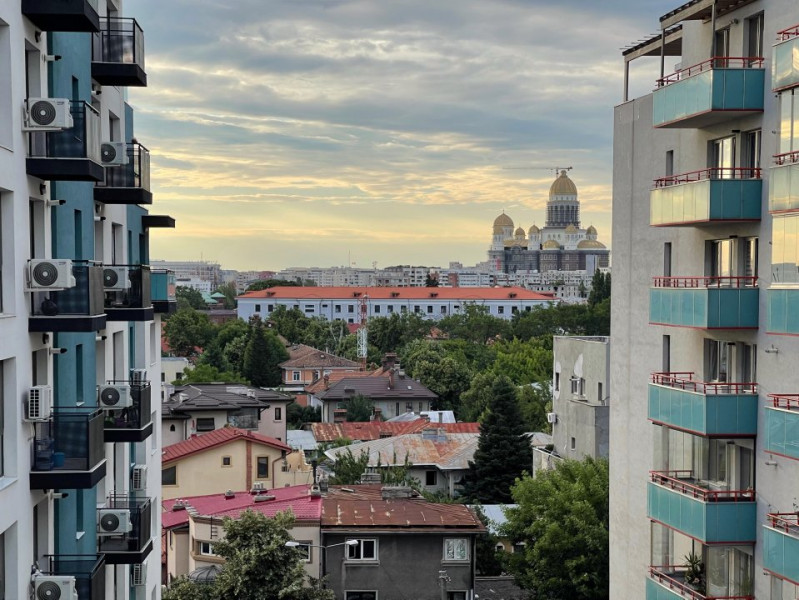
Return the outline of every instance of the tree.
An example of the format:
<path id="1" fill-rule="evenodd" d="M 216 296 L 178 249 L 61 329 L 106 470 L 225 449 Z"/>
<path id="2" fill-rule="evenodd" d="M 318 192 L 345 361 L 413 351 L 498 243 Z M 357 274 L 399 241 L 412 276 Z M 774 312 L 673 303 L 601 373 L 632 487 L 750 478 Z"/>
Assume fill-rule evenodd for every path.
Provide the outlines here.
<path id="1" fill-rule="evenodd" d="M 199 584 L 190 581 L 187 577 L 183 576 L 172 582 L 162 594 L 162 600 L 214 600 L 218 597 L 215 595 L 215 585 Z"/>
<path id="2" fill-rule="evenodd" d="M 523 554 L 511 555 L 508 568 L 523 588 L 534 591 L 536 597 L 557 599 L 598 600 L 609 598 L 608 562 L 609 558 L 608 513 L 609 499 L 608 492 L 609 472 L 607 460 L 588 458 L 582 461 L 568 460 L 558 463 L 555 469 L 537 474 L 535 478 L 526 476 L 514 485 L 512 495 L 518 507 L 507 509 L 508 521 L 505 526 L 505 532 L 513 542 L 525 542 Z"/>
<path id="3" fill-rule="evenodd" d="M 472 374 L 467 365 L 448 356 L 440 356 L 437 360 L 423 360 L 415 365 L 414 372 L 414 377 L 418 378 L 421 383 L 438 395 L 438 399 L 433 402 L 432 409 L 437 410 L 453 410 L 460 415 L 460 396 L 468 389 Z"/>
<path id="4" fill-rule="evenodd" d="M 479 502 L 485 504 L 506 504 L 512 502 L 510 490 L 515 480 L 532 466 L 532 452 L 528 439 L 524 436 L 525 428 L 517 401 L 515 385 L 506 377 L 500 376 L 492 386 L 493 397 L 489 406 L 489 410 L 480 426 L 480 433 L 473 461 L 469 461 L 469 468 L 464 489 L 464 496 L 472 502 Z"/>
<path id="5" fill-rule="evenodd" d="M 215 367 L 207 364 L 199 364 L 194 368 L 188 368 L 184 369 L 184 377 L 180 380 L 172 382 L 177 385 L 182 385 L 190 383 L 211 383 L 216 382 L 239 383 L 249 384 L 249 382 L 238 373 L 229 371 L 221 371 Z"/>
<path id="6" fill-rule="evenodd" d="M 253 318 L 251 322 L 251 330 L 244 354 L 242 373 L 255 386 L 259 387 L 278 386 L 281 382 L 281 371 L 279 364 L 289 358 L 288 352 L 272 331 L 266 330 L 259 318 Z"/>
<path id="7" fill-rule="evenodd" d="M 252 283 L 246 288 L 245 292 L 259 291 L 273 287 L 296 287 L 301 285 L 295 281 L 276 279 L 267 279 L 265 280 L 259 280 Z"/>
<path id="8" fill-rule="evenodd" d="M 360 480 L 368 465 L 369 459 L 368 454 L 362 450 L 356 458 L 351 449 L 347 448 L 346 452 L 340 452 L 335 459 L 331 468 L 334 474 L 330 479 L 330 483 L 336 485 L 350 485 L 357 484 Z"/>
<path id="9" fill-rule="evenodd" d="M 611 277 L 610 273 L 603 274 L 602 272 L 597 269 L 594 274 L 591 285 L 591 290 L 588 297 L 588 304 L 592 307 L 603 300 L 611 297 Z"/>
<path id="10" fill-rule="evenodd" d="M 438 276 L 431 273 L 427 273 L 425 281 L 425 287 L 439 287 L 439 283 Z"/>
<path id="11" fill-rule="evenodd" d="M 307 423 L 314 422 L 321 422 L 321 407 L 302 406 L 292 401 L 286 408 L 286 418 L 290 429 L 299 429 Z"/>
<path id="12" fill-rule="evenodd" d="M 504 340 L 495 345 L 496 353 L 496 359 L 492 367 L 493 371 L 501 375 L 505 375 L 518 385 L 551 379 L 553 356 L 551 348 L 547 349 L 541 340 L 530 340 L 525 342 L 518 339 L 508 341 Z"/>
<path id="13" fill-rule="evenodd" d="M 214 328 L 207 315 L 190 308 L 184 308 L 179 310 L 168 319 L 164 325 L 164 335 L 171 351 L 177 356 L 190 357 L 195 355 L 213 339 Z"/>
<path id="14" fill-rule="evenodd" d="M 520 409 L 525 426 L 526 431 L 531 432 L 551 432 L 551 425 L 547 421 L 546 414 L 551 411 L 552 399 L 550 380 L 540 382 L 522 386 L 518 391 L 518 400 Z"/>
<path id="15" fill-rule="evenodd" d="M 236 302 L 237 292 L 235 284 L 232 282 L 228 282 L 218 287 L 214 292 L 222 293 L 225 297 L 223 301 L 223 305 L 225 309 L 236 309 Z"/>
<path id="16" fill-rule="evenodd" d="M 178 311 L 182 308 L 191 308 L 197 310 L 205 310 L 207 307 L 206 303 L 201 293 L 196 289 L 184 286 L 176 286 L 175 293 Z"/>
<path id="17" fill-rule="evenodd" d="M 467 422 L 473 422 L 482 421 L 484 415 L 487 411 L 493 397 L 492 388 L 499 375 L 490 370 L 477 373 L 470 382 L 469 388 L 461 395 L 461 409 L 460 418 Z"/>
<path id="18" fill-rule="evenodd" d="M 361 394 L 357 394 L 347 401 L 346 414 L 346 420 L 349 422 L 369 422 L 373 414 L 374 408 L 372 401 Z"/>
<path id="19" fill-rule="evenodd" d="M 468 302 L 461 313 L 450 315 L 441 319 L 437 327 L 454 339 L 462 339 L 474 343 L 484 344 L 489 340 L 499 337 L 508 337 L 511 328 L 506 320 L 491 315 L 487 306 L 478 305 Z"/>
<path id="20" fill-rule="evenodd" d="M 291 343 L 302 343 L 303 335 L 309 324 L 310 320 L 297 308 L 288 309 L 284 306 L 280 305 L 271 313 L 269 319 L 273 322 L 278 333 L 288 340 Z"/>
<path id="21" fill-rule="evenodd" d="M 476 559 L 475 564 L 478 574 L 482 576 L 498 576 L 503 573 L 504 551 L 497 551 L 496 546 L 499 541 L 499 537 L 490 530 L 494 527 L 494 523 L 488 518 L 480 505 L 477 505 L 472 508 L 480 520 L 486 528 L 486 532 L 478 536 L 476 542 Z"/>

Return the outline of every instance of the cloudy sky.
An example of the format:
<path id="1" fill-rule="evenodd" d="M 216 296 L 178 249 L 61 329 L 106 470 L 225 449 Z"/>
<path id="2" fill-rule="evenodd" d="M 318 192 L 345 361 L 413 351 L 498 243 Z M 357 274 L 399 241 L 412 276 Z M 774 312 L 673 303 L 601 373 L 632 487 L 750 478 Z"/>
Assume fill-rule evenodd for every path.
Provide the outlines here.
<path id="1" fill-rule="evenodd" d="M 178 229 L 152 232 L 152 258 L 214 260 L 234 269 L 276 269 L 289 266 L 378 265 L 405 263 L 445 266 L 454 259 L 470 265 L 485 259 L 493 220 L 503 209 L 522 227 L 543 223 L 548 189 L 554 177 L 551 166 L 574 166 L 570 174 L 581 194 L 583 226 L 593 223 L 605 241 L 610 242 L 612 106 L 621 100 L 622 62 L 619 48 L 657 30 L 658 17 L 679 3 L 661 0 L 274 0 L 136 0 L 135 16 L 145 31 L 149 88 L 129 91 L 135 109 L 137 138 L 151 149 L 155 200 L 151 212 L 175 216 Z M 654 67 L 639 91 L 643 93 L 656 74 Z"/>

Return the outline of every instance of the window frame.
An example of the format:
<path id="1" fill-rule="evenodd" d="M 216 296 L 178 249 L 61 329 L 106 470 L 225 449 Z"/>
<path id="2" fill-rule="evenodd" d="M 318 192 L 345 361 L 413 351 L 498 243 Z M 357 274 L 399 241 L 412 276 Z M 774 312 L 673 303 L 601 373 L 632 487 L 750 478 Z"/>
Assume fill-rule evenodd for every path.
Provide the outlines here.
<path id="1" fill-rule="evenodd" d="M 274 408 L 274 421 L 278 422 L 283 420 L 282 419 L 282 407 L 279 406 Z"/>
<path id="2" fill-rule="evenodd" d="M 378 600 L 379 591 L 375 590 L 346 590 L 345 593 L 345 600 L 362 600 L 359 596 L 355 596 L 355 594 L 374 594 L 374 600 Z"/>
<path id="3" fill-rule="evenodd" d="M 232 457 L 229 455 L 223 455 L 221 458 L 221 466 L 224 468 L 230 468 L 233 466 L 232 463 Z"/>
<path id="4" fill-rule="evenodd" d="M 162 473 L 162 487 L 173 487 L 178 485 L 177 482 L 178 481 L 177 474 L 177 465 L 172 465 L 174 466 L 163 468 L 161 469 Z M 164 477 L 165 473 L 170 471 L 174 471 L 173 483 L 164 483 Z"/>
<path id="5" fill-rule="evenodd" d="M 261 455 L 256 457 L 256 479 L 269 479 L 269 456 Z M 266 465 L 265 475 L 261 475 L 261 471 L 260 468 L 262 464 Z M 261 459 L 263 459 L 263 463 L 261 463 Z"/>
<path id="6" fill-rule="evenodd" d="M 308 564 L 313 562 L 312 549 L 313 545 L 311 541 L 303 540 L 296 540 L 297 544 L 299 544 L 295 548 L 302 553 L 304 550 L 304 555 L 300 557 L 301 562 Z"/>
<path id="7" fill-rule="evenodd" d="M 197 554 L 201 556 L 218 556 L 214 552 L 214 545 L 212 542 L 202 541 L 198 540 L 197 545 L 198 543 L 197 550 Z M 204 547 L 207 547 L 207 551 L 206 551 Z"/>
<path id="8" fill-rule="evenodd" d="M 379 559 L 379 549 L 378 538 L 347 538 L 346 542 L 353 540 L 357 541 L 358 545 L 346 545 L 346 562 L 377 562 Z M 373 555 L 369 557 L 364 557 L 363 546 L 365 542 L 373 542 Z M 357 551 L 359 556 L 352 556 Z"/>
<path id="9" fill-rule="evenodd" d="M 196 432 L 200 433 L 204 433 L 216 430 L 215 423 L 215 419 L 212 417 L 197 417 L 195 420 L 195 428 Z M 210 421 L 212 425 L 211 429 L 206 428 L 207 422 Z M 202 428 L 200 424 L 201 421 L 205 422 L 205 426 L 204 424 Z"/>
<path id="10" fill-rule="evenodd" d="M 462 563 L 469 562 L 471 558 L 471 545 L 468 537 L 447 537 L 443 539 L 442 558 L 442 562 L 455 562 Z M 466 553 L 465 558 L 457 558 L 455 550 L 454 542 L 463 542 Z M 452 547 L 452 557 L 449 557 L 448 552 L 448 547 L 451 543 Z"/>
<path id="11" fill-rule="evenodd" d="M 433 470 L 425 470 L 425 486 L 434 487 L 438 485 L 438 474 L 437 470 L 431 469 Z M 430 481 L 432 478 L 432 484 Z"/>

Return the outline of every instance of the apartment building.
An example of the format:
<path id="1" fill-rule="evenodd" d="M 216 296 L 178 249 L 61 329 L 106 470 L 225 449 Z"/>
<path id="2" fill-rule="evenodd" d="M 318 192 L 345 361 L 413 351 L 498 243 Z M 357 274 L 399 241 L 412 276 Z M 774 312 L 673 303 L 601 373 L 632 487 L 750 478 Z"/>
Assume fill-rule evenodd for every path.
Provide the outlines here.
<path id="1" fill-rule="evenodd" d="M 660 17 L 661 33 L 624 49 L 624 102 L 614 109 L 614 291 L 612 315 L 610 451 L 611 463 L 610 596 L 615 599 L 724 598 L 778 600 L 799 598 L 799 528 L 796 523 L 799 483 L 799 373 L 795 367 L 799 345 L 797 243 L 799 160 L 799 5 L 789 0 L 693 0 Z M 648 70 L 654 92 L 638 98 L 628 98 L 632 76 Z"/>
<path id="2" fill-rule="evenodd" d="M 122 17 L 120 0 L 2 0 L 0 8 L 0 508 L 0 598 L 150 599 L 159 597 L 159 446 L 158 433 L 160 382 L 160 313 L 174 310 L 174 288 L 169 273 L 148 267 L 149 229 L 175 223 L 169 217 L 150 215 L 141 205 L 151 204 L 148 149 L 134 138 L 133 111 L 126 101 L 126 86 L 146 86 L 142 30 L 134 19 Z"/>

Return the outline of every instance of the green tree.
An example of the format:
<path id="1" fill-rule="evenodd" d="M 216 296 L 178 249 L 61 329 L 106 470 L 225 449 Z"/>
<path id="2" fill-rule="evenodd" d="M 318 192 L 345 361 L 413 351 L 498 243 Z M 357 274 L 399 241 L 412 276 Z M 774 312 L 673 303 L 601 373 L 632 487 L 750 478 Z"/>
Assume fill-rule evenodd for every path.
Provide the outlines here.
<path id="1" fill-rule="evenodd" d="M 288 352 L 272 331 L 266 329 L 260 319 L 254 317 L 251 322 L 251 330 L 244 354 L 242 373 L 254 386 L 261 387 L 278 386 L 281 382 L 281 371 L 279 364 L 289 358 Z"/>
<path id="2" fill-rule="evenodd" d="M 286 418 L 290 429 L 301 429 L 306 423 L 317 422 L 321 422 L 321 407 L 302 406 L 292 401 L 286 408 Z"/>
<path id="3" fill-rule="evenodd" d="M 453 410 L 460 416 L 460 396 L 468 389 L 472 374 L 467 365 L 448 356 L 439 356 L 438 360 L 423 360 L 415 365 L 414 372 L 414 377 L 418 378 L 421 383 L 439 396 L 433 403 L 432 409 L 437 410 Z"/>
<path id="4" fill-rule="evenodd" d="M 501 375 L 492 386 L 493 397 L 489 409 L 480 426 L 480 433 L 473 461 L 470 461 L 463 495 L 471 501 L 486 504 L 511 503 L 510 489 L 516 479 L 532 466 L 532 452 L 528 439 L 524 436 L 525 428 L 517 400 L 516 386 L 506 377 Z"/>
<path id="5" fill-rule="evenodd" d="M 431 273 L 427 273 L 425 281 L 425 287 L 439 287 L 439 283 L 438 276 Z"/>
<path id="6" fill-rule="evenodd" d="M 250 384 L 247 380 L 238 373 L 230 371 L 221 371 L 215 367 L 207 364 L 199 364 L 194 368 L 188 368 L 184 369 L 184 377 L 180 380 L 172 382 L 177 385 L 184 385 L 190 383 L 211 383 L 216 382 L 239 383 Z"/>
<path id="7" fill-rule="evenodd" d="M 474 422 L 481 421 L 488 408 L 493 397 L 493 385 L 499 377 L 494 371 L 488 370 L 476 374 L 471 380 L 468 389 L 461 395 L 461 412 L 460 417 L 467 422 Z"/>
<path id="8" fill-rule="evenodd" d="M 496 359 L 492 367 L 493 371 L 501 375 L 507 375 L 515 384 L 520 385 L 550 379 L 553 361 L 553 355 L 551 349 L 547 349 L 541 340 L 522 341 L 518 339 L 508 341 L 504 340 L 495 345 L 496 353 Z"/>
<path id="9" fill-rule="evenodd" d="M 162 594 L 162 600 L 217 600 L 215 585 L 197 584 L 187 579 L 187 577 L 183 576 L 172 582 Z"/>
<path id="10" fill-rule="evenodd" d="M 372 401 L 361 394 L 357 394 L 348 400 L 346 404 L 346 420 L 349 422 L 369 422 L 373 414 L 374 408 Z"/>
<path id="11" fill-rule="evenodd" d="M 229 366 L 226 360 L 223 352 L 216 338 L 214 341 L 210 342 L 198 360 L 198 364 L 205 364 L 216 368 L 221 371 L 225 371 L 229 370 Z"/>
<path id="12" fill-rule="evenodd" d="M 236 299 L 237 295 L 236 285 L 232 282 L 228 282 L 218 287 L 214 292 L 222 293 L 225 297 L 223 301 L 223 307 L 226 309 L 235 309 L 237 304 Z"/>
<path id="13" fill-rule="evenodd" d="M 537 597 L 558 600 L 601 600 L 609 598 L 608 564 L 609 560 L 608 516 L 609 498 L 609 472 L 607 460 L 588 458 L 582 461 L 568 460 L 558 463 L 554 470 L 542 472 L 534 478 L 526 476 L 513 486 L 512 495 L 517 507 L 507 509 L 506 534 L 515 542 L 525 542 L 523 553 L 510 556 L 508 568 L 522 587 L 534 591 Z"/>
<path id="14" fill-rule="evenodd" d="M 171 350 L 176 356 L 189 357 L 194 356 L 212 340 L 214 332 L 213 326 L 206 314 L 190 308 L 184 308 L 179 310 L 168 319 L 164 325 L 164 335 Z"/>
<path id="15" fill-rule="evenodd" d="M 205 310 L 207 306 L 201 293 L 196 289 L 184 286 L 177 286 L 175 292 L 178 310 L 185 308 L 191 308 L 197 310 Z"/>
<path id="16" fill-rule="evenodd" d="M 296 308 L 288 309 L 282 305 L 277 307 L 270 315 L 269 320 L 273 322 L 278 333 L 291 343 L 302 343 L 304 332 L 309 325 L 310 319 L 303 314 L 300 310 Z"/>
<path id="17" fill-rule="evenodd" d="M 334 474 L 330 479 L 330 483 L 336 485 L 350 485 L 357 484 L 360 480 L 362 475 L 366 470 L 369 460 L 368 454 L 362 450 L 356 457 L 349 447 L 345 452 L 340 452 L 335 459 L 331 467 Z"/>
<path id="18" fill-rule="evenodd" d="M 518 400 L 520 409 L 525 426 L 526 432 L 551 432 L 551 425 L 547 421 L 546 414 L 551 411 L 552 400 L 550 380 L 540 382 L 522 386 L 518 391 Z"/>
<path id="19" fill-rule="evenodd" d="M 454 339 L 462 339 L 474 343 L 483 344 L 490 340 L 500 337 L 507 337 L 511 331 L 509 323 L 503 319 L 491 315 L 487 306 L 478 305 L 471 303 L 466 303 L 460 313 L 449 315 L 438 321 L 437 327 Z"/>
<path id="20" fill-rule="evenodd" d="M 589 306 L 593 306 L 605 299 L 610 298 L 611 294 L 611 277 L 610 273 L 603 274 L 602 272 L 597 269 L 594 274 L 591 285 L 591 290 L 588 297 L 588 302 Z"/>
<path id="21" fill-rule="evenodd" d="M 259 280 L 252 283 L 246 288 L 246 292 L 259 291 L 275 287 L 297 287 L 301 285 L 295 281 L 276 279 L 267 279 L 265 280 Z"/>

